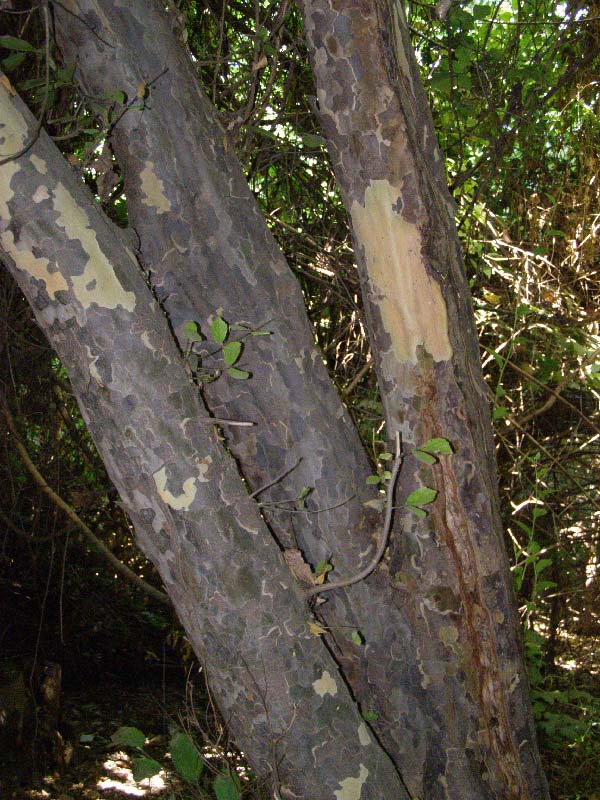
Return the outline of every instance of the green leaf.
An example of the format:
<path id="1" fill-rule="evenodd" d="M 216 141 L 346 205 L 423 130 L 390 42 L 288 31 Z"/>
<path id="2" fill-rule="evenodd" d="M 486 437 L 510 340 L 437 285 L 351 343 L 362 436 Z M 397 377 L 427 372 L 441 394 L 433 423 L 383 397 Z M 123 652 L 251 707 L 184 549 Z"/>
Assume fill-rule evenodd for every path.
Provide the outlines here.
<path id="1" fill-rule="evenodd" d="M 230 377 L 240 380 L 245 380 L 250 377 L 250 373 L 247 371 L 239 369 L 234 367 L 231 367 L 226 370 Z"/>
<path id="2" fill-rule="evenodd" d="M 327 560 L 321 560 L 316 566 L 315 572 L 317 576 L 330 571 L 334 568 L 332 566 Z"/>
<path id="3" fill-rule="evenodd" d="M 388 470 L 384 470 L 381 475 L 381 477 L 385 480 L 390 480 L 391 478 L 391 472 Z"/>
<path id="4" fill-rule="evenodd" d="M 238 341 L 231 341 L 223 346 L 223 357 L 226 364 L 231 367 L 236 363 L 240 356 L 242 348 L 242 344 Z"/>
<path id="5" fill-rule="evenodd" d="M 420 461 L 424 463 L 429 465 L 437 463 L 437 458 L 429 453 L 423 451 L 418 449 L 413 450 L 413 455 Z"/>
<path id="6" fill-rule="evenodd" d="M 424 518 L 428 516 L 427 512 L 423 509 L 419 507 L 408 504 L 407 503 L 407 508 L 416 516 L 420 518 Z"/>
<path id="7" fill-rule="evenodd" d="M 178 773 L 183 779 L 189 783 L 197 783 L 204 767 L 204 763 L 201 755 L 188 734 L 181 731 L 172 736 L 170 747 L 170 752 L 175 767 Z"/>
<path id="8" fill-rule="evenodd" d="M 379 456 L 379 460 L 384 461 L 390 460 L 393 458 L 393 454 L 389 452 L 382 452 Z"/>
<path id="9" fill-rule="evenodd" d="M 19 38 L 11 36 L 2 36 L 0 39 L 0 46 L 6 49 L 24 52 L 36 52 L 36 48 L 28 42 Z"/>
<path id="10" fill-rule="evenodd" d="M 26 57 L 26 53 L 22 52 L 16 52 L 7 57 L 2 60 L 2 67 L 5 72 L 10 72 L 20 65 L 24 61 Z"/>
<path id="11" fill-rule="evenodd" d="M 378 475 L 372 474 L 374 475 L 369 475 L 366 479 L 366 483 L 369 485 L 373 485 L 381 483 L 380 482 L 380 478 Z"/>
<path id="12" fill-rule="evenodd" d="M 268 336 L 272 335 L 272 331 L 262 330 L 256 330 L 258 331 L 254 331 L 250 334 L 253 336 Z"/>
<path id="13" fill-rule="evenodd" d="M 408 505 L 421 506 L 430 504 L 434 501 L 438 493 L 437 491 L 428 487 L 422 487 L 412 492 L 408 497 L 406 501 Z"/>
<path id="14" fill-rule="evenodd" d="M 363 711 L 361 715 L 364 720 L 368 722 L 375 722 L 378 718 L 378 713 L 369 711 Z"/>
<path id="15" fill-rule="evenodd" d="M 227 774 L 221 774 L 215 778 L 213 785 L 213 789 L 217 800 L 240 800 L 241 795 L 237 785 L 233 778 Z"/>
<path id="16" fill-rule="evenodd" d="M 419 449 L 426 452 L 441 455 L 451 455 L 453 452 L 451 444 L 447 439 L 440 437 L 436 437 L 431 439 L 430 439 L 422 445 Z"/>
<path id="17" fill-rule="evenodd" d="M 317 148 L 322 146 L 326 143 L 324 138 L 318 135 L 306 133 L 301 136 L 302 143 L 307 147 L 312 148 Z"/>
<path id="18" fill-rule="evenodd" d="M 184 334 L 189 341 L 196 342 L 200 342 L 204 340 L 199 330 L 197 323 L 193 321 L 189 321 L 184 324 Z"/>
<path id="19" fill-rule="evenodd" d="M 220 317 L 216 317 L 212 323 L 210 327 L 211 333 L 215 341 L 221 344 L 225 342 L 229 331 L 229 325 L 224 319 Z"/>
<path id="20" fill-rule="evenodd" d="M 493 409 L 492 416 L 493 420 L 503 419 L 507 417 L 509 412 L 507 408 L 503 406 L 498 406 Z"/>
<path id="21" fill-rule="evenodd" d="M 351 638 L 352 642 L 358 646 L 362 645 L 364 643 L 364 639 L 361 635 L 359 631 L 355 630 L 353 630 L 351 634 Z"/>
<path id="22" fill-rule="evenodd" d="M 145 741 L 145 734 L 136 727 L 124 726 L 120 727 L 112 736 L 110 740 L 114 743 L 137 748 L 143 748 Z"/>
<path id="23" fill-rule="evenodd" d="M 138 782 L 156 775 L 162 770 L 162 765 L 153 759 L 145 757 L 141 758 L 137 758 L 133 760 L 133 779 Z"/>

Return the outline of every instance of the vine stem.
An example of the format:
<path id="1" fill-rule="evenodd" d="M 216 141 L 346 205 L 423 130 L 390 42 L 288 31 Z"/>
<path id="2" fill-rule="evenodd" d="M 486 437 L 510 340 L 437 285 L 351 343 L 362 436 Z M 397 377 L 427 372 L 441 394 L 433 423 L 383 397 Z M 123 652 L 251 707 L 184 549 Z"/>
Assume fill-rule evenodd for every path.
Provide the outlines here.
<path id="1" fill-rule="evenodd" d="M 387 489 L 386 502 L 386 512 L 378 546 L 374 556 L 364 569 L 349 578 L 312 587 L 306 591 L 306 597 L 311 597 L 321 593 L 350 586 L 363 580 L 371 574 L 383 557 L 388 541 L 391 528 L 394 507 L 393 502 L 396 485 L 404 459 L 404 455 L 399 432 L 396 432 L 396 454 Z"/>

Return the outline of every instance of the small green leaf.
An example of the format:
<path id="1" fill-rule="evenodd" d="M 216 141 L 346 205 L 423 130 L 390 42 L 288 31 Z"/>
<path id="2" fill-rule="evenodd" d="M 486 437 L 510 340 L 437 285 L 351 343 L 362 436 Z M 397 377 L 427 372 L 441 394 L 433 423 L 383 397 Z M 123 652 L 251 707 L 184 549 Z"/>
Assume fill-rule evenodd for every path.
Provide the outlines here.
<path id="1" fill-rule="evenodd" d="M 199 330 L 197 323 L 193 321 L 189 321 L 184 324 L 184 334 L 189 341 L 196 342 L 200 342 L 204 340 Z"/>
<path id="2" fill-rule="evenodd" d="M 0 46 L 6 49 L 24 52 L 35 52 L 36 48 L 28 42 L 19 38 L 11 36 L 2 36 L 0 39 Z"/>
<path id="3" fill-rule="evenodd" d="M 137 748 L 143 748 L 145 741 L 145 734 L 136 727 L 124 726 L 120 727 L 112 736 L 110 740 L 114 743 Z"/>
<path id="4" fill-rule="evenodd" d="M 227 337 L 229 330 L 229 325 L 224 319 L 220 317 L 216 317 L 210 326 L 211 334 L 214 340 L 220 344 L 224 343 Z"/>
<path id="5" fill-rule="evenodd" d="M 22 52 L 15 52 L 8 56 L 2 60 L 2 67 L 5 72 L 10 72 L 16 68 L 24 61 L 26 57 L 26 53 Z"/>
<path id="6" fill-rule="evenodd" d="M 441 455 L 451 455 L 453 452 L 451 444 L 447 439 L 440 437 L 436 437 L 431 439 L 430 439 L 422 445 L 419 449 L 426 452 Z"/>
<path id="7" fill-rule="evenodd" d="M 422 487 L 412 492 L 408 497 L 406 501 L 408 505 L 421 506 L 430 504 L 434 501 L 438 493 L 437 491 L 428 487 Z"/>
<path id="8" fill-rule="evenodd" d="M 325 139 L 318 135 L 306 133 L 301 136 L 302 143 L 307 147 L 311 148 L 322 147 L 325 143 Z"/>
<path id="9" fill-rule="evenodd" d="M 242 348 L 242 344 L 238 341 L 231 341 L 223 346 L 223 357 L 226 364 L 231 367 L 236 363 L 240 356 Z"/>
<path id="10" fill-rule="evenodd" d="M 390 460 L 393 458 L 393 454 L 389 452 L 382 452 L 379 456 L 379 460 L 384 461 Z"/>
<path id="11" fill-rule="evenodd" d="M 240 380 L 245 380 L 250 377 L 250 373 L 247 371 L 239 369 L 235 367 L 231 367 L 226 370 L 230 377 Z"/>
<path id="12" fill-rule="evenodd" d="M 364 720 L 368 722 L 375 722 L 378 718 L 378 713 L 376 712 L 367 711 L 363 711 L 361 715 Z"/>
<path id="13" fill-rule="evenodd" d="M 196 784 L 204 768 L 204 763 L 201 755 L 188 734 L 181 731 L 172 736 L 170 747 L 171 758 L 178 773 L 186 782 Z"/>
<path id="14" fill-rule="evenodd" d="M 91 733 L 92 734 L 81 734 L 79 738 L 80 743 L 84 744 L 88 744 L 92 742 L 95 738 L 95 734 Z"/>
<path id="15" fill-rule="evenodd" d="M 316 566 L 315 572 L 317 576 L 328 572 L 333 569 L 332 565 L 325 560 L 321 560 Z"/>
<path id="16" fill-rule="evenodd" d="M 362 645 L 364 643 L 364 639 L 361 635 L 359 631 L 355 630 L 353 630 L 351 634 L 351 638 L 352 642 L 358 646 Z"/>
<path id="17" fill-rule="evenodd" d="M 369 485 L 373 485 L 381 483 L 380 482 L 380 478 L 378 475 L 372 474 L 374 475 L 369 475 L 366 479 L 366 483 Z"/>
<path id="18" fill-rule="evenodd" d="M 437 463 L 437 458 L 429 453 L 418 449 L 413 450 L 413 455 L 421 462 L 429 465 Z"/>
<path id="19" fill-rule="evenodd" d="M 162 770 L 162 765 L 153 759 L 145 757 L 141 758 L 137 758 L 133 760 L 133 779 L 138 782 L 156 775 Z"/>
<path id="20" fill-rule="evenodd" d="M 241 795 L 238 786 L 232 777 L 227 774 L 221 774 L 215 778 L 213 785 L 213 789 L 217 800 L 240 800 Z"/>
<path id="21" fill-rule="evenodd" d="M 272 335 L 272 331 L 262 330 L 256 330 L 258 331 L 254 331 L 250 334 L 253 336 L 267 336 Z"/>
<path id="22" fill-rule="evenodd" d="M 121 90 L 116 90 L 108 93 L 108 99 L 112 100 L 121 105 L 125 104 L 127 99 L 126 94 Z"/>
<path id="23" fill-rule="evenodd" d="M 312 491 L 312 487 L 303 486 L 299 494 L 298 499 L 301 500 L 305 499 Z"/>
<path id="24" fill-rule="evenodd" d="M 390 480 L 391 478 L 391 472 L 388 470 L 384 470 L 381 475 L 381 478 L 385 480 Z"/>
<path id="25" fill-rule="evenodd" d="M 493 420 L 503 419 L 507 417 L 509 412 L 507 408 L 503 406 L 498 406 L 493 409 L 492 416 Z"/>
<path id="26" fill-rule="evenodd" d="M 420 518 L 424 518 L 428 516 L 427 512 L 423 509 L 419 507 L 408 504 L 407 503 L 407 508 L 416 516 Z"/>

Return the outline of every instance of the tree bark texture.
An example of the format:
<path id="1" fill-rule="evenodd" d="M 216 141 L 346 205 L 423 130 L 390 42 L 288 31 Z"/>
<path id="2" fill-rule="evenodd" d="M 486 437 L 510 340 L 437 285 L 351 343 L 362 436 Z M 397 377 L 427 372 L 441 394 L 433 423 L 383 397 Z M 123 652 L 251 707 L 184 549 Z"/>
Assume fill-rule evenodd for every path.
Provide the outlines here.
<path id="1" fill-rule="evenodd" d="M 407 645 L 417 654 L 422 687 L 437 699 L 447 724 L 450 701 L 461 724 L 453 731 L 447 726 L 442 736 L 432 725 L 424 734 L 446 763 L 438 778 L 449 797 L 546 797 L 548 792 L 539 762 L 497 500 L 496 470 L 486 392 L 481 372 L 470 297 L 443 168 L 428 104 L 420 81 L 401 4 L 388 0 L 300 0 L 317 86 L 318 113 L 351 223 L 389 432 L 399 430 L 408 449 L 436 436 L 450 440 L 455 452 L 427 468 L 416 458 L 407 457 L 399 483 L 400 500 L 424 484 L 439 492 L 425 521 L 406 511 L 402 516 L 402 534 L 393 538 L 388 565 L 396 590 L 394 601 L 402 609 L 411 632 Z M 403 775 L 412 789 L 416 780 L 404 770 Z"/>
<path id="2" fill-rule="evenodd" d="M 324 798 L 381 798 L 389 790 L 396 797 L 407 797 L 392 762 L 372 738 L 324 642 L 308 632 L 308 607 L 232 460 L 216 434 L 196 388 L 190 381 L 166 319 L 118 230 L 108 221 L 44 132 L 24 156 L 0 166 L 0 253 L 32 306 L 37 320 L 65 365 L 85 420 L 136 529 L 137 540 L 158 571 L 197 653 L 207 666 L 213 692 L 235 738 L 259 773 L 270 773 L 274 790 L 283 797 Z M 35 122 L 3 75 L 0 81 L 0 152 L 3 158 L 22 149 L 35 130 Z"/>
<path id="3" fill-rule="evenodd" d="M 76 78 L 88 93 L 106 96 L 117 90 L 148 95 L 124 114 L 110 136 L 123 173 L 135 249 L 169 324 L 154 307 L 155 354 L 133 371 L 131 392 L 115 392 L 113 374 L 128 375 L 147 323 L 123 321 L 124 304 L 98 308 L 92 299 L 77 318 L 94 319 L 88 354 L 67 334 L 45 327 L 68 369 L 72 363 L 74 387 L 103 457 L 131 512 L 142 548 L 157 566 L 199 656 L 208 664 L 212 685 L 235 738 L 258 769 L 279 769 L 281 782 L 297 792 L 302 770 L 321 768 L 290 718 L 302 712 L 283 662 L 314 672 L 314 655 L 302 664 L 296 639 L 274 636 L 254 618 L 249 626 L 257 636 L 247 655 L 235 642 L 254 603 L 271 605 L 265 620 L 279 630 L 286 620 L 311 617 L 282 566 L 278 550 L 299 547 L 309 564 L 330 558 L 336 580 L 359 572 L 373 554 L 379 520 L 362 505 L 373 496 L 363 481 L 371 470 L 355 432 L 316 352 L 298 287 L 256 206 L 225 134 L 199 84 L 192 63 L 163 4 L 145 0 L 67 0 L 54 10 L 59 42 L 68 59 L 77 60 Z M 379 714 L 373 728 L 415 798 L 545 798 L 496 507 L 495 465 L 470 305 L 439 152 L 399 7 L 382 3 L 303 3 L 307 34 L 317 80 L 320 117 L 352 224 L 389 432 L 401 429 L 407 455 L 395 504 L 424 482 L 440 492 L 426 521 L 398 512 L 387 558 L 367 581 L 331 593 L 316 613 L 329 628 L 328 646 L 361 709 Z M 193 391 L 181 362 L 184 322 L 197 321 L 204 331 L 218 312 L 230 321 L 273 330 L 273 336 L 250 339 L 241 365 L 253 372 L 249 382 L 214 381 L 184 410 L 182 397 Z M 340 751 L 351 768 L 345 784 L 333 765 L 325 783 L 305 783 L 298 796 L 310 798 L 404 797 L 404 790 L 372 738 L 377 767 Z M 254 422 L 252 429 L 226 428 L 227 444 L 252 491 L 291 467 L 291 473 L 257 498 L 268 502 L 294 499 L 306 485 L 312 488 L 312 513 L 292 515 L 264 506 L 270 535 L 209 429 L 195 420 L 210 415 Z M 136 430 L 151 430 L 152 446 L 158 449 L 144 479 L 132 468 L 122 475 L 120 448 L 132 449 L 123 416 L 130 396 L 147 410 Z M 425 471 L 410 450 L 434 435 L 449 439 L 456 452 Z M 249 664 L 244 679 L 226 665 L 228 646 Z M 140 284 L 133 259 L 120 252 L 123 281 Z M 252 602 L 236 600 L 238 580 L 262 587 Z M 201 481 L 205 439 L 211 443 L 211 487 Z M 127 330 L 135 332 L 126 355 L 109 344 Z M 40 257 L 19 240 L 20 270 Z M 178 366 L 179 383 L 163 380 L 162 358 Z M 221 468 L 245 497 L 221 492 Z M 36 273 L 50 297 L 59 272 Z M 286 676 L 276 710 L 269 680 Z M 259 745 L 248 732 L 260 714 L 265 740 Z M 29 203 L 41 214 L 48 211 L 30 183 Z M 64 285 L 77 287 L 80 268 L 73 260 Z M 101 432 L 111 414 L 116 418 L 109 446 Z M 203 520 L 197 502 L 210 509 L 216 533 Z M 235 530 L 253 546 L 236 550 Z M 357 647 L 349 634 L 358 628 L 366 644 Z M 302 641 L 310 652 L 321 653 L 323 643 Z M 349 742 L 358 728 L 351 714 L 347 719 Z M 118 329 L 96 330 L 109 316 Z M 188 509 L 186 487 L 199 487 Z M 288 605 L 279 603 L 282 580 Z M 39 225 L 50 232 L 53 215 Z M 14 214 L 14 190 L 6 213 Z"/>

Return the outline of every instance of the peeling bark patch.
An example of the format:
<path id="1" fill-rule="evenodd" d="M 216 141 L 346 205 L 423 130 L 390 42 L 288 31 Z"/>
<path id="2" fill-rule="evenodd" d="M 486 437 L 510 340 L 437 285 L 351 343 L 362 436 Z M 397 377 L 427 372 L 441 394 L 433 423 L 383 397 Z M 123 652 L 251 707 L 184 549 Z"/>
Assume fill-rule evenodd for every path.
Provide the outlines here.
<path id="1" fill-rule="evenodd" d="M 360 800 L 363 785 L 364 785 L 369 774 L 369 771 L 361 762 L 359 770 L 359 775 L 357 778 L 349 777 L 340 782 L 340 789 L 335 791 L 334 794 L 337 800 Z"/>
<path id="2" fill-rule="evenodd" d="M 316 680 L 312 684 L 315 692 L 321 697 L 323 697 L 327 694 L 334 696 L 337 694 L 338 688 L 336 683 L 327 669 L 323 673 L 321 678 Z"/>
<path id="3" fill-rule="evenodd" d="M 56 223 L 62 227 L 69 238 L 79 241 L 87 257 L 83 275 L 72 275 L 73 292 L 83 307 L 87 309 L 94 303 L 101 307 L 112 309 L 121 306 L 131 313 L 135 307 L 135 294 L 124 290 L 119 281 L 110 262 L 101 249 L 89 219 L 63 184 L 59 182 L 54 191 L 54 209 L 60 213 Z"/>
<path id="4" fill-rule="evenodd" d="M 30 160 L 32 164 L 39 173 L 44 175 L 47 174 L 48 170 L 46 162 L 35 154 L 30 155 Z"/>
<path id="5" fill-rule="evenodd" d="M 164 184 L 154 171 L 154 162 L 148 161 L 140 174 L 141 180 L 141 187 L 143 195 L 142 200 L 143 204 L 156 210 L 157 214 L 164 214 L 171 210 L 171 203 L 164 193 Z"/>
<path id="6" fill-rule="evenodd" d="M 364 195 L 364 207 L 356 201 L 352 204 L 351 213 L 355 234 L 359 245 L 364 247 L 366 263 L 374 301 L 380 310 L 383 326 L 390 337 L 393 351 L 398 361 L 417 363 L 418 348 L 423 347 L 437 362 L 451 359 L 452 351 L 448 334 L 446 306 L 438 283 L 428 274 L 421 252 L 421 238 L 417 226 L 408 222 L 392 209 L 398 198 L 398 191 L 387 180 L 372 180 Z"/>
<path id="7" fill-rule="evenodd" d="M 44 186 L 39 186 L 34 193 L 32 197 L 34 203 L 38 203 L 42 202 L 50 197 L 46 187 Z"/>
<path id="8" fill-rule="evenodd" d="M 196 486 L 196 478 L 190 477 L 183 482 L 183 491 L 180 495 L 176 496 L 169 491 L 166 487 L 167 483 L 166 466 L 154 473 L 153 477 L 159 494 L 163 501 L 175 510 L 188 510 L 195 499 L 197 489 Z"/>
<path id="9" fill-rule="evenodd" d="M 361 746 L 365 747 L 371 745 L 371 738 L 366 724 L 363 721 L 358 727 L 358 735 Z"/>
<path id="10" fill-rule="evenodd" d="M 66 281 L 58 270 L 50 271 L 50 263 L 48 259 L 35 257 L 29 248 L 19 249 L 14 240 L 14 234 L 7 226 L 11 216 L 8 204 L 14 194 L 11 185 L 12 178 L 22 170 L 17 162 L 9 162 L 0 167 L 0 242 L 7 253 L 14 261 L 18 268 L 28 273 L 36 279 L 44 281 L 46 290 L 50 297 L 54 297 L 57 291 L 64 291 L 68 289 Z M 1 152 L 0 157 L 4 157 L 21 149 L 27 138 L 27 126 L 24 118 L 14 106 L 4 86 L 0 92 L 0 109 L 4 122 L 0 127 Z"/>

